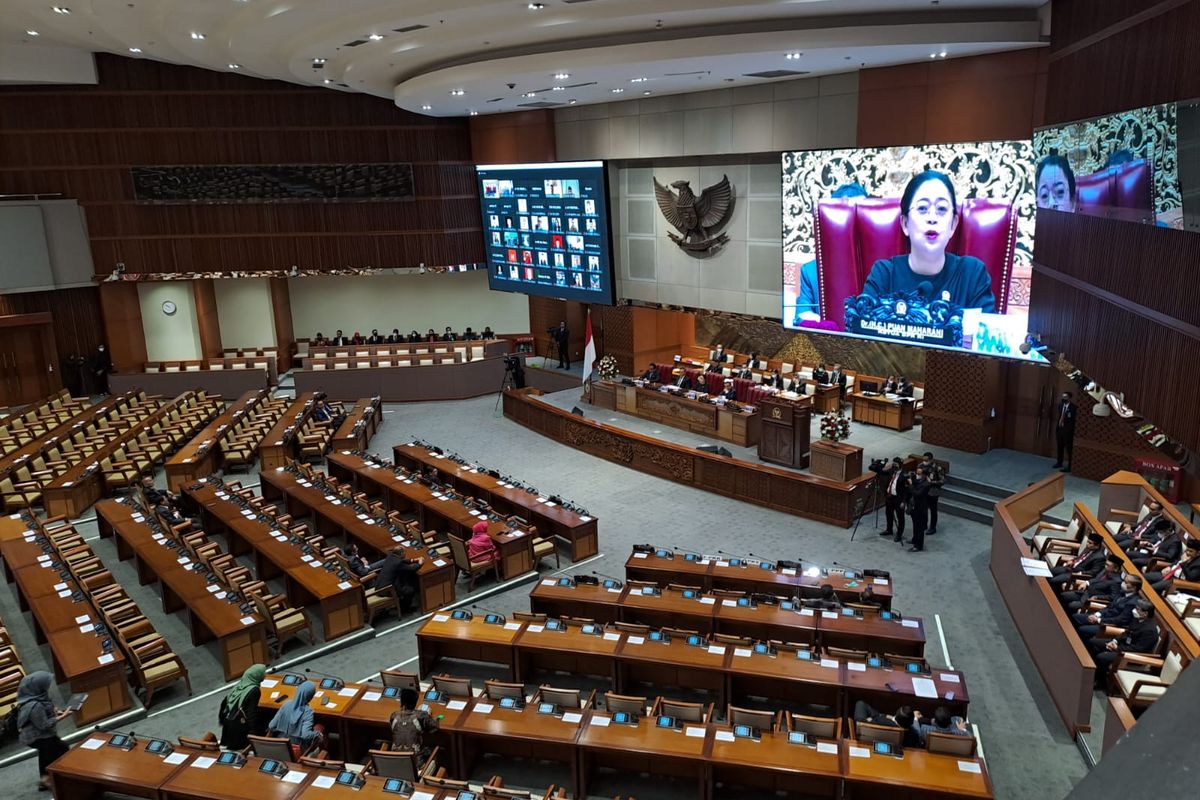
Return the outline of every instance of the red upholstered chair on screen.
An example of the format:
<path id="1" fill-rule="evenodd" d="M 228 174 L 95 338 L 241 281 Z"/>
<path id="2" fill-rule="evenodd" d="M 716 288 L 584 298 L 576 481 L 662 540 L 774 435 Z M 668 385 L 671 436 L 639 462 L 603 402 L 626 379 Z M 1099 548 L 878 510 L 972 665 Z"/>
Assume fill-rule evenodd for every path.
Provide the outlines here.
<path id="1" fill-rule="evenodd" d="M 815 236 L 822 319 L 836 322 L 839 330 L 844 328 L 844 298 L 860 294 L 871 268 L 876 261 L 909 252 L 909 244 L 900 227 L 900 198 L 854 198 L 821 200 L 815 212 Z M 948 248 L 948 252 L 976 257 L 983 261 L 989 271 L 997 313 L 1004 313 L 1007 306 L 1017 227 L 1017 217 L 1011 204 L 973 197 L 960 205 L 961 220 Z"/>
<path id="2" fill-rule="evenodd" d="M 1152 216 L 1153 200 L 1151 167 L 1144 159 L 1102 169 L 1089 175 L 1077 177 L 1077 210 L 1086 213 L 1098 213 L 1105 209 L 1120 208 L 1141 210 Z"/>

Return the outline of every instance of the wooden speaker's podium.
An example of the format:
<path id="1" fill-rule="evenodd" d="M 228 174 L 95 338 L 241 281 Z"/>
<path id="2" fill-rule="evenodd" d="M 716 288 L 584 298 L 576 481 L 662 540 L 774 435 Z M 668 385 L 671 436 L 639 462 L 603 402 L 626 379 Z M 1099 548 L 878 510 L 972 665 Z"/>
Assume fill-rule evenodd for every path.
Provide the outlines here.
<path id="1" fill-rule="evenodd" d="M 759 402 L 760 436 L 758 455 L 764 461 L 800 469 L 807 467 L 809 463 L 811 401 L 794 402 L 779 398 L 764 398 Z"/>
<path id="2" fill-rule="evenodd" d="M 811 450 L 812 457 L 811 474 L 847 483 L 863 474 L 862 464 L 863 448 L 822 438 L 812 443 Z"/>

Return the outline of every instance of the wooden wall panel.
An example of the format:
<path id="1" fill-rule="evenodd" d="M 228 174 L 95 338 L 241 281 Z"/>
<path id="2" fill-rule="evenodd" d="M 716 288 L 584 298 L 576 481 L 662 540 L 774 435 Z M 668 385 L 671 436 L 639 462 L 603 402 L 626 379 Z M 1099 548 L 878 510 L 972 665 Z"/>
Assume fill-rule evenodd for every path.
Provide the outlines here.
<path id="1" fill-rule="evenodd" d="M 25 314 L 48 312 L 53 316 L 54 338 L 57 350 L 56 370 L 60 369 L 62 360 L 73 355 L 88 355 L 105 339 L 98 288 L 93 287 L 0 295 L 0 315 Z"/>
<path id="2" fill-rule="evenodd" d="M 1200 0 L 1105 0 L 1053 0 L 1052 46 L 1047 83 L 1046 124 L 1056 124 L 1138 107 L 1200 96 L 1200 49 L 1195 46 L 1195 32 L 1200 29 Z"/>
<path id="3" fill-rule="evenodd" d="M 557 327 L 560 321 L 566 321 L 570 334 L 569 352 L 573 362 L 581 360 L 583 354 L 587 305 L 577 302 L 541 297 L 529 296 L 529 308 L 530 332 L 535 338 L 536 355 L 557 358 L 557 350 L 547 331 L 552 327 Z"/>
<path id="4" fill-rule="evenodd" d="M 860 74 L 857 145 L 870 147 L 1031 138 L 1033 127 L 1042 120 L 1039 79 L 1047 67 L 1040 49 L 1027 50 L 862 70 Z"/>
<path id="5" fill-rule="evenodd" d="M 0 87 L 0 193 L 59 193 L 79 200 L 86 210 L 97 272 L 105 276 L 119 260 L 131 273 L 287 269 L 294 264 L 309 269 L 457 264 L 484 260 L 471 154 L 471 134 L 466 120 L 429 118 L 403 111 L 387 100 L 117 56 L 98 54 L 99 86 Z M 259 163 L 375 163 L 412 162 L 417 199 L 397 202 L 166 206 L 135 203 L 129 169 L 133 165 Z"/>
<path id="6" fill-rule="evenodd" d="M 119 281 L 100 285 L 99 290 L 105 336 L 115 368 L 123 372 L 141 371 L 147 360 L 147 350 L 141 313 L 137 284 L 133 282 Z"/>
<path id="7" fill-rule="evenodd" d="M 554 161 L 556 157 L 556 144 L 553 112 L 549 108 L 469 118 L 472 156 L 476 164 L 517 163 L 528 163 Z"/>
<path id="8" fill-rule="evenodd" d="M 269 282 L 269 289 L 274 318 L 275 337 L 279 355 L 278 369 L 282 372 L 291 368 L 293 348 L 295 344 L 295 339 L 288 281 L 283 278 L 271 278 Z"/>
<path id="9" fill-rule="evenodd" d="M 222 356 L 222 345 L 214 283 L 212 279 L 192 280 L 196 309 L 197 326 L 203 358 L 217 358 Z"/>

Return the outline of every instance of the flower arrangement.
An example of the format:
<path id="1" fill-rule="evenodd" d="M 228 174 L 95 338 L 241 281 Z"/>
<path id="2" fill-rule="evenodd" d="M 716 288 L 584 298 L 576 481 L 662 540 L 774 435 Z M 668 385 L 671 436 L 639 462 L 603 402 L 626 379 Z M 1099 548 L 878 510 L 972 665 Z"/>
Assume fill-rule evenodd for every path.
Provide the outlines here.
<path id="1" fill-rule="evenodd" d="M 823 438 L 836 442 L 848 438 L 850 433 L 850 421 L 840 410 L 827 412 L 823 416 L 820 423 L 820 432 Z"/>
<path id="2" fill-rule="evenodd" d="M 613 380 L 619 373 L 617 361 L 613 355 L 609 354 L 602 357 L 597 364 L 597 367 L 601 378 L 607 380 Z"/>

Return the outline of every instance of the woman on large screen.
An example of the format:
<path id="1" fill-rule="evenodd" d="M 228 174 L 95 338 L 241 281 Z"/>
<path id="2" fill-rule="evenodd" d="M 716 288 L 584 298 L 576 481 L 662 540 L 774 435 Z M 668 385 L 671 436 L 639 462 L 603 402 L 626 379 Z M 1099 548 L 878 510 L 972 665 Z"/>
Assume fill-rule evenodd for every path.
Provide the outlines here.
<path id="1" fill-rule="evenodd" d="M 909 180 L 901 199 L 901 229 L 910 242 L 910 253 L 875 261 L 863 287 L 862 294 L 877 298 L 898 293 L 923 290 L 929 300 L 943 300 L 964 308 L 977 308 L 986 313 L 993 313 L 995 304 L 990 277 L 985 264 L 977 258 L 949 253 L 946 249 L 960 221 L 954 187 L 948 176 L 936 170 L 927 170 Z"/>

